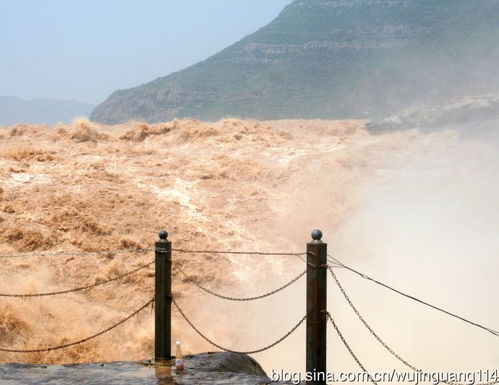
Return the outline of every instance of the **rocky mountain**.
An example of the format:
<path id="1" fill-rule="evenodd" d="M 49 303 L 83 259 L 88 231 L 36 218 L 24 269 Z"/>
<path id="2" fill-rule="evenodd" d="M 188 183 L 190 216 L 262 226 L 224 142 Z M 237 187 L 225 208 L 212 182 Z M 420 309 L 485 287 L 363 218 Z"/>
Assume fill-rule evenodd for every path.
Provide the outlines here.
<path id="1" fill-rule="evenodd" d="M 153 122 L 188 117 L 212 120 L 226 116 L 247 117 L 263 119 L 288 118 L 343 118 L 348 117 L 377 118 L 389 115 L 416 104 L 440 102 L 462 96 L 495 92 L 499 89 L 499 0 L 294 0 L 271 23 L 204 61 L 183 70 L 131 89 L 116 91 L 93 111 L 91 118 L 99 122 L 114 123 L 137 119 Z"/>
<path id="2" fill-rule="evenodd" d="M 27 101 L 16 97 L 4 96 L 0 96 L 0 125 L 11 125 L 22 122 L 25 123 L 42 123 L 54 125 L 58 122 L 62 122 L 66 123 L 71 121 L 74 117 L 88 117 L 94 107 L 93 105 L 69 100 L 36 99 Z"/>

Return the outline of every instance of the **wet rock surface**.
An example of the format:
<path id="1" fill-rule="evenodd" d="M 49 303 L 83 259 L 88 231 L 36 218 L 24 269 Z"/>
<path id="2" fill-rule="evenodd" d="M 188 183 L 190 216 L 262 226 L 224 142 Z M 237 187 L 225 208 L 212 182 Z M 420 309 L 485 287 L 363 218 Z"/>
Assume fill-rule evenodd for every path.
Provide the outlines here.
<path id="1" fill-rule="evenodd" d="M 185 362 L 185 371 L 177 373 L 174 367 L 169 364 L 155 364 L 148 362 L 122 362 L 58 365 L 0 364 L 0 385 L 49 385 L 70 385 L 74 384 L 85 385 L 95 385 L 99 384 L 114 385 L 123 384 L 132 385 L 139 384 L 143 385 L 156 384 L 168 385 L 211 384 L 234 384 L 243 385 L 284 384 L 271 381 L 257 362 L 249 356 L 231 353 L 205 353 L 186 357 Z"/>
<path id="2" fill-rule="evenodd" d="M 379 133 L 418 128 L 424 131 L 433 131 L 438 128 L 447 127 L 457 128 L 464 125 L 470 127 L 481 122 L 496 122 L 499 118 L 499 93 L 471 96 L 464 97 L 445 104 L 433 105 L 428 105 L 405 110 L 399 114 L 377 121 L 366 124 L 366 129 L 373 133 Z M 483 131 L 483 126 L 478 127 Z"/>

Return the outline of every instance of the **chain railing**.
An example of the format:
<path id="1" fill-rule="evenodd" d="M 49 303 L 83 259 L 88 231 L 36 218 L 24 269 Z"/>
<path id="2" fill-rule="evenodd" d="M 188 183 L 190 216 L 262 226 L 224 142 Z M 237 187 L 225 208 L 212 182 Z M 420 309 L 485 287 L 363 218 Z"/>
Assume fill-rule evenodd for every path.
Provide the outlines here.
<path id="1" fill-rule="evenodd" d="M 12 294 L 0 293 L 0 297 L 28 298 L 50 296 L 66 294 L 73 293 L 94 288 L 112 282 L 116 281 L 131 275 L 152 265 L 155 262 L 153 261 L 147 264 L 142 265 L 135 269 L 124 274 L 117 276 L 111 278 L 106 280 L 97 282 L 94 284 L 79 287 L 71 289 L 43 293 L 23 294 Z"/>
<path id="2" fill-rule="evenodd" d="M 172 251 L 181 253 L 194 254 L 215 254 L 238 255 L 248 255 L 271 256 L 304 256 L 308 254 L 306 252 L 302 253 L 294 252 L 271 252 L 249 251 L 235 251 L 227 250 L 223 251 L 209 250 L 190 250 L 186 249 L 172 248 Z"/>
<path id="3" fill-rule="evenodd" d="M 154 302 L 153 298 L 126 317 L 107 328 L 97 333 L 77 341 L 50 347 L 31 349 L 18 349 L 0 348 L 0 352 L 9 353 L 32 353 L 47 352 L 67 348 L 81 344 L 98 337 L 123 324 L 139 313 Z M 132 275 L 154 264 L 154 261 L 151 261 L 123 274 L 92 284 L 65 290 L 41 293 L 26 293 L 22 294 L 0 293 L 0 297 L 15 298 L 27 298 L 53 296 L 78 292 L 87 290 L 119 280 Z M 125 253 L 141 253 L 153 251 L 155 249 L 120 249 L 118 250 L 106 250 L 91 252 L 69 251 L 46 252 L 38 253 L 28 253 L 9 255 L 0 255 L 0 258 L 14 258 L 29 257 L 50 256 L 73 255 L 95 255 Z"/>
<path id="4" fill-rule="evenodd" d="M 336 258 L 328 254 L 328 260 L 345 269 L 352 272 L 365 279 L 376 284 L 385 288 L 406 298 L 419 303 L 426 306 L 438 311 L 446 315 L 454 318 L 476 327 L 482 329 L 495 336 L 499 338 L 499 331 L 493 329 L 472 321 L 442 308 L 434 305 L 426 301 L 420 299 L 396 289 L 389 285 L 379 281 L 344 264 Z"/>
<path id="5" fill-rule="evenodd" d="M 396 353 L 378 336 L 367 322 L 360 313 L 347 294 L 333 270 L 330 267 L 329 270 L 340 291 L 356 315 L 362 323 L 367 329 L 378 341 L 382 346 L 392 354 L 395 358 L 414 371 L 418 371 L 418 369 L 400 356 Z"/>
<path id="6" fill-rule="evenodd" d="M 344 337 L 330 313 L 327 313 L 327 315 L 336 332 L 344 345 L 349 352 L 352 357 L 356 362 L 363 372 L 367 374 L 370 381 L 375 385 L 377 385 L 377 383 L 369 373 L 365 367 L 357 356 Z"/>
<path id="7" fill-rule="evenodd" d="M 154 298 L 152 298 L 142 306 L 126 317 L 107 328 L 97 333 L 90 336 L 73 342 L 51 347 L 32 349 L 12 349 L 0 348 L 0 352 L 13 353 L 32 353 L 47 352 L 62 349 L 81 344 L 98 337 L 123 324 L 139 313 L 150 305 L 154 303 Z"/>
<path id="8" fill-rule="evenodd" d="M 307 369 L 310 362 L 319 365 L 319 361 L 325 363 L 325 339 L 318 344 L 309 344 L 309 334 L 314 335 L 316 340 L 321 340 L 325 336 L 327 319 L 329 320 L 347 350 L 372 383 L 377 384 L 345 338 L 334 319 L 326 308 L 326 292 L 327 269 L 344 297 L 353 311 L 372 336 L 397 360 L 415 372 L 422 371 L 395 352 L 373 329 L 361 314 L 342 286 L 332 268 L 343 268 L 353 272 L 370 281 L 387 288 L 410 299 L 433 308 L 453 317 L 485 330 L 498 337 L 499 332 L 495 330 L 476 323 L 404 293 L 353 269 L 327 253 L 327 245 L 321 242 L 322 233 L 317 230 L 312 233 L 313 242 L 307 244 L 307 253 L 298 253 L 243 251 L 191 250 L 171 247 L 171 242 L 167 241 L 168 232 L 164 231 L 160 232 L 160 239 L 155 245 L 155 249 L 126 249 L 85 252 L 65 251 L 7 255 L 0 255 L 0 258 L 73 255 L 100 255 L 104 254 L 156 252 L 155 260 L 122 274 L 103 281 L 70 289 L 43 293 L 21 294 L 0 293 L 0 297 L 25 298 L 52 296 L 84 291 L 122 279 L 156 264 L 156 295 L 129 315 L 105 329 L 88 337 L 72 342 L 50 347 L 31 349 L 16 349 L 0 348 L 0 352 L 11 353 L 31 353 L 46 352 L 62 349 L 81 344 L 98 337 L 123 324 L 149 306 L 156 303 L 155 313 L 156 331 L 156 344 L 164 337 L 171 338 L 171 307 L 172 303 L 184 320 L 200 337 L 213 346 L 223 351 L 241 354 L 255 354 L 271 349 L 290 336 L 307 320 Z M 307 293 L 312 293 L 311 299 L 307 297 L 307 313 L 285 334 L 270 344 L 258 349 L 243 351 L 237 351 L 222 346 L 205 335 L 185 313 L 171 293 L 172 265 L 189 282 L 208 294 L 224 300 L 245 302 L 262 299 L 278 293 L 289 287 L 307 273 Z M 253 297 L 238 297 L 221 294 L 205 286 L 184 271 L 179 263 L 171 259 L 171 251 L 186 254 L 217 254 L 240 255 L 281 256 L 295 256 L 307 265 L 307 269 L 286 283 L 274 290 Z M 156 350 L 155 359 L 171 358 L 169 341 L 165 349 Z M 499 380 L 476 384 L 479 385 L 499 385 Z M 448 385 L 466 385 L 458 382 L 440 381 Z M 321 357 L 311 351 L 320 351 Z"/>
<path id="9" fill-rule="evenodd" d="M 67 256 L 82 255 L 89 256 L 124 253 L 141 253 L 153 251 L 161 253 L 170 253 L 174 251 L 181 253 L 202 254 L 258 255 L 263 256 L 295 256 L 307 263 L 302 257 L 308 253 L 292 253 L 245 251 L 224 251 L 175 249 L 160 247 L 144 249 L 125 249 L 93 251 L 89 252 L 81 251 L 64 251 L 33 253 L 25 253 L 5 255 L 0 255 L 0 258 L 20 258 L 50 256 Z M 105 329 L 88 337 L 68 343 L 49 347 L 26 349 L 18 349 L 0 348 L 0 352 L 9 353 L 33 353 L 48 352 L 67 348 L 84 343 L 100 336 L 120 326 L 149 306 L 154 304 L 155 299 L 153 298 L 126 317 Z M 13 298 L 26 298 L 43 297 L 74 293 L 92 289 L 127 277 L 153 265 L 156 261 L 151 261 L 123 274 L 90 285 L 86 285 L 70 289 L 39 293 L 0 293 L 0 297 Z M 234 301 L 251 301 L 268 297 L 286 289 L 305 275 L 306 270 L 285 284 L 276 289 L 264 294 L 252 297 L 232 297 L 219 294 L 205 287 L 184 272 L 179 265 L 175 264 L 176 269 L 185 276 L 186 280 L 192 283 L 200 289 L 210 294 L 223 299 Z M 270 349 L 288 338 L 305 320 L 306 315 L 286 334 L 274 342 L 260 349 L 244 352 L 240 352 L 225 348 L 217 344 L 199 331 L 187 317 L 176 301 L 172 299 L 173 303 L 187 323 L 203 338 L 215 347 L 228 352 L 246 354 L 258 353 Z"/>
<path id="10" fill-rule="evenodd" d="M 80 255 L 93 256 L 107 254 L 111 255 L 114 254 L 144 253 L 154 251 L 154 248 L 146 248 L 144 249 L 121 249 L 111 250 L 89 251 L 66 251 L 44 252 L 22 253 L 18 254 L 14 254 L 0 255 L 0 258 L 19 258 L 36 257 L 49 256 L 47 257 L 56 256 L 69 256 Z"/>
<path id="11" fill-rule="evenodd" d="M 199 250 L 177 249 L 175 248 L 171 251 L 188 254 L 206 254 L 211 255 L 215 254 L 228 255 L 246 255 L 269 256 L 295 256 L 303 262 L 308 264 L 309 263 L 302 257 L 307 255 L 306 251 L 305 253 L 292 252 L 271 252 L 249 251 L 230 251 L 224 250 L 226 251 L 206 250 Z"/>
<path id="12" fill-rule="evenodd" d="M 422 372 L 422 370 L 418 368 L 414 365 L 410 363 L 394 351 L 371 327 L 360 313 L 348 295 L 331 267 L 329 267 L 329 270 L 340 291 L 356 315 L 372 336 L 393 356 L 400 362 L 409 368 L 416 372 Z M 445 380 L 440 382 L 450 385 L 469 385 L 467 384 L 458 382 L 446 381 Z M 499 380 L 497 381 L 493 381 L 481 383 L 475 383 L 475 385 L 492 385 L 499 384 Z M 333 326 L 335 323 L 330 316 Z"/>
<path id="13" fill-rule="evenodd" d="M 174 267 L 184 276 L 187 281 L 193 284 L 201 290 L 211 295 L 221 299 L 232 301 L 237 301 L 241 302 L 259 300 L 268 297 L 277 293 L 285 289 L 290 286 L 297 281 L 306 274 L 306 270 L 301 273 L 290 281 L 283 285 L 278 288 L 266 293 L 257 296 L 249 297 L 233 297 L 220 294 L 213 291 L 200 284 L 192 277 L 187 274 L 183 270 L 178 264 L 174 263 Z"/>
<path id="14" fill-rule="evenodd" d="M 218 344 L 209 338 L 196 327 L 193 323 L 186 315 L 177 302 L 173 297 L 172 302 L 183 318 L 195 332 L 211 345 L 217 348 L 226 352 L 241 354 L 253 354 L 262 352 L 270 349 L 277 345 L 283 341 L 296 331 L 301 324 L 306 320 L 306 315 L 290 330 L 284 335 L 280 338 L 274 342 L 262 348 L 248 351 L 237 351 L 226 348 Z"/>

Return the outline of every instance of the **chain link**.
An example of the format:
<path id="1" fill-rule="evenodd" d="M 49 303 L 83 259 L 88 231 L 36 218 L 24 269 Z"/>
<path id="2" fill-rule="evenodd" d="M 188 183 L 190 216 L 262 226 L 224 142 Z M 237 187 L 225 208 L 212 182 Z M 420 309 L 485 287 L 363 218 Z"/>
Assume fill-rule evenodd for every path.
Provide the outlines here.
<path id="1" fill-rule="evenodd" d="M 172 251 L 183 253 L 192 254 L 216 254 L 249 255 L 274 256 L 302 256 L 308 254 L 305 252 L 301 253 L 293 252 L 268 252 L 246 251 L 227 251 L 205 250 L 199 250 L 177 249 L 173 248 Z"/>
<path id="2" fill-rule="evenodd" d="M 37 349 L 27 349 L 23 350 L 19 349 L 8 349 L 0 348 L 0 352 L 15 353 L 32 353 L 45 352 L 57 350 L 81 344 L 95 338 L 100 336 L 121 325 L 139 313 L 150 305 L 154 303 L 154 297 L 146 303 L 127 317 L 123 319 L 109 327 L 93 335 L 77 341 L 66 344 L 61 345 L 52 347 Z"/>
<path id="3" fill-rule="evenodd" d="M 349 352 L 363 372 L 367 374 L 369 378 L 370 381 L 375 385 L 377 385 L 377 383 L 372 377 L 360 361 L 358 357 L 355 354 L 350 346 L 345 339 L 343 335 L 339 329 L 336 323 L 329 312 L 328 311 L 327 315 L 338 335 Z"/>
<path id="4" fill-rule="evenodd" d="M 403 358 L 387 345 L 379 336 L 370 326 L 360 313 L 349 297 L 340 283 L 339 280 L 331 268 L 328 268 L 330 272 L 341 292 L 347 301 L 354 312 L 362 323 L 378 342 L 390 353 L 399 361 L 417 373 L 422 371 L 416 367 Z M 448 385 L 465 385 L 467 384 L 457 382 L 445 381 L 440 381 Z M 494 385 L 499 383 L 499 381 L 490 381 L 492 382 L 480 383 L 476 383 L 476 385 Z"/>
<path id="5" fill-rule="evenodd" d="M 177 303 L 173 297 L 172 299 L 173 303 L 184 319 L 191 327 L 194 331 L 198 334 L 206 341 L 217 348 L 226 352 L 241 354 L 253 354 L 262 352 L 272 348 L 277 345 L 283 341 L 293 333 L 306 319 L 306 315 L 289 331 L 283 336 L 276 341 L 260 349 L 249 351 L 244 352 L 231 350 L 223 347 L 219 345 L 204 335 L 190 320 L 185 314 Z"/>
<path id="6" fill-rule="evenodd" d="M 185 276 L 186 280 L 190 282 L 202 290 L 209 294 L 222 299 L 232 301 L 251 301 L 261 299 L 270 296 L 279 292 L 285 289 L 290 286 L 297 281 L 306 274 L 306 270 L 301 273 L 296 277 L 287 283 L 277 289 L 261 295 L 253 297 L 248 297 L 242 298 L 226 296 L 216 293 L 205 287 L 200 284 L 194 279 L 188 275 L 181 269 L 179 265 L 175 263 L 175 267 Z"/>
<path id="7" fill-rule="evenodd" d="M 339 260 L 328 254 L 329 260 L 340 265 L 341 267 L 346 269 L 358 275 L 363 278 L 383 287 L 407 298 L 434 309 L 454 318 L 458 319 L 469 324 L 482 329 L 499 338 L 499 331 L 490 328 L 485 326 L 469 320 L 463 317 L 441 308 L 403 292 L 394 288 L 352 268 L 343 264 Z"/>
<path id="8" fill-rule="evenodd" d="M 345 291 L 332 269 L 329 269 L 330 272 L 338 287 L 348 303 L 359 319 L 368 330 L 384 348 L 388 350 L 392 355 L 405 365 L 417 372 L 419 369 L 409 363 L 392 350 L 374 331 L 367 322 L 362 316 Z"/>
<path id="9" fill-rule="evenodd" d="M 133 274 L 139 271 L 148 267 L 154 263 L 154 261 L 147 264 L 142 265 L 137 268 L 122 275 L 114 277 L 113 278 L 90 285 L 80 287 L 66 290 L 51 292 L 44 293 L 26 294 L 0 294 L 0 298 L 1 297 L 28 298 L 39 297 L 60 295 L 91 289 L 96 287 L 102 285 L 118 280 Z"/>
<path id="10" fill-rule="evenodd" d="M 75 255 L 95 255 L 125 253 L 142 253 L 156 250 L 153 248 L 145 248 L 143 249 L 128 249 L 104 250 L 91 252 L 77 251 L 60 251 L 52 252 L 30 253 L 24 253 L 8 255 L 0 255 L 0 258 L 34 257 L 43 256 Z M 244 251 L 237 251 L 223 250 L 219 251 L 213 250 L 200 250 L 178 249 L 171 249 L 175 252 L 193 254 L 216 254 L 249 255 L 274 256 L 303 256 L 308 254 L 305 252 L 301 253 L 293 252 L 266 252 Z M 160 251 L 170 251 L 168 250 L 157 250 Z"/>
<path id="11" fill-rule="evenodd" d="M 147 248 L 145 249 L 129 249 L 107 250 L 97 251 L 93 252 L 73 251 L 59 251 L 55 252 L 35 253 L 25 253 L 10 255 L 0 255 L 0 258 L 20 258 L 29 257 L 52 256 L 58 256 L 65 255 L 63 256 L 78 255 L 96 255 L 109 254 L 132 253 L 143 253 L 153 251 L 155 250 L 152 248 Z"/>

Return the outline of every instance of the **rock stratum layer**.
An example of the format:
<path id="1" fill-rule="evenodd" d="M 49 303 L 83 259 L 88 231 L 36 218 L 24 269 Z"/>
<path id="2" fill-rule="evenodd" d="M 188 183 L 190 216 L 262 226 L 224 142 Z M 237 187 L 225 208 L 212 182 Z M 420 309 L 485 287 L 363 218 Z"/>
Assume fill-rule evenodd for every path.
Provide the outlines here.
<path id="1" fill-rule="evenodd" d="M 270 24 L 204 61 L 183 70 L 131 89 L 117 91 L 92 111 L 91 120 L 113 124 L 135 119 L 154 122 L 186 117 L 214 120 L 227 116 L 264 119 L 295 118 L 377 118 L 394 114 L 405 108 L 425 102 L 443 101 L 463 96 L 496 92 L 499 88 L 499 23 L 499 1 L 493 0 L 295 0 Z"/>

